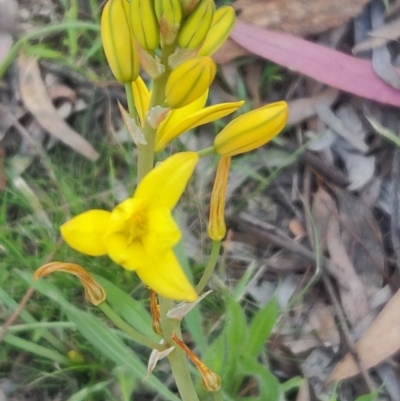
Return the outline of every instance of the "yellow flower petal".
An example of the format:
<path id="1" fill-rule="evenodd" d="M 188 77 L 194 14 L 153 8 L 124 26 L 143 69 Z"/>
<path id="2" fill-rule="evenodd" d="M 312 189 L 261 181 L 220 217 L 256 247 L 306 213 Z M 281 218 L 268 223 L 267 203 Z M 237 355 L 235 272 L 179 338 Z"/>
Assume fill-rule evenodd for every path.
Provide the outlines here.
<path id="1" fill-rule="evenodd" d="M 173 251 L 172 250 L 167 252 L 165 257 L 151 266 L 146 268 L 136 270 L 136 272 L 142 281 L 153 290 L 162 296 L 171 299 L 192 302 L 197 299 L 197 294 L 185 275 Z"/>
<path id="2" fill-rule="evenodd" d="M 191 177 L 199 159 L 197 153 L 193 152 L 183 152 L 177 153 L 165 160 L 148 173 L 139 184 L 135 192 L 134 197 L 138 201 L 145 203 L 149 209 L 164 208 L 171 210 L 177 203 L 186 187 L 188 182 Z"/>
<path id="3" fill-rule="evenodd" d="M 165 125 L 160 127 L 157 132 L 156 145 L 156 150 L 157 152 L 162 150 L 174 139 L 183 133 L 198 126 L 220 119 L 234 112 L 245 103 L 243 101 L 236 102 L 224 103 L 207 107 L 190 114 L 186 114 L 186 118 L 183 114 L 178 121 L 175 115 L 178 112 L 183 109 L 172 110 L 170 114 L 173 116 L 172 121 L 167 121 Z M 175 125 L 171 124 L 175 121 Z"/>
<path id="4" fill-rule="evenodd" d="M 165 208 L 159 208 L 149 212 L 147 218 L 147 232 L 143 238 L 143 243 L 144 247 L 148 253 L 153 255 L 156 260 L 164 256 L 166 251 L 170 249 L 178 243 L 181 237 L 180 231 L 171 214 L 170 210 Z"/>
<path id="5" fill-rule="evenodd" d="M 107 211 L 93 209 L 76 216 L 62 225 L 60 228 L 61 234 L 63 238 L 70 247 L 82 253 L 92 256 L 100 256 L 107 253 L 107 249 L 103 239 L 103 237 L 106 232 L 111 214 Z"/>
<path id="6" fill-rule="evenodd" d="M 114 262 L 127 270 L 134 271 L 138 269 L 146 269 L 154 263 L 154 261 L 145 250 L 143 244 L 140 242 L 127 243 L 126 238 L 123 234 L 115 233 L 106 236 L 107 243 L 108 255 Z"/>
<path id="7" fill-rule="evenodd" d="M 146 114 L 147 114 L 150 102 L 150 93 L 146 85 L 140 75 L 136 80 L 132 82 L 132 88 L 135 106 L 140 120 L 142 128 L 143 127 L 146 119 Z"/>

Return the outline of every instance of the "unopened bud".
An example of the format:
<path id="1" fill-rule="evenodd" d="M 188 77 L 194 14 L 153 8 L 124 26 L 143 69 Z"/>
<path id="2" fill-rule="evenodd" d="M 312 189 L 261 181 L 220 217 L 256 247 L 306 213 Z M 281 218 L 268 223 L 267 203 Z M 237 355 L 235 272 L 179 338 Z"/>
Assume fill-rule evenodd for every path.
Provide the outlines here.
<path id="1" fill-rule="evenodd" d="M 286 101 L 280 101 L 259 108 L 246 113 L 231 121 L 216 137 L 214 141 L 214 148 L 216 152 L 222 156 L 232 156 L 250 151 L 262 146 L 270 141 L 282 131 L 287 121 L 289 110 Z"/>
<path id="2" fill-rule="evenodd" d="M 215 9 L 215 5 L 213 0 L 201 0 L 193 12 L 188 16 L 180 30 L 178 35 L 177 42 L 179 47 L 193 49 L 201 45 L 206 37 L 212 22 Z"/>
<path id="3" fill-rule="evenodd" d="M 230 6 L 222 6 L 215 11 L 212 22 L 211 26 L 203 43 L 197 55 L 206 55 L 210 56 L 218 50 L 228 38 L 234 26 L 236 18 L 234 9 Z"/>
<path id="4" fill-rule="evenodd" d="M 135 80 L 139 74 L 140 70 L 140 66 L 136 47 L 128 19 L 128 4 L 127 0 L 109 0 L 104 7 L 101 19 L 101 34 L 104 51 L 111 70 L 118 81 L 125 83 Z"/>
<path id="5" fill-rule="evenodd" d="M 181 6 L 178 0 L 159 0 L 155 2 L 155 8 L 156 14 L 159 24 L 160 34 L 164 44 L 171 45 L 175 40 L 177 36 L 179 30 L 182 17 L 182 11 Z"/>
<path id="6" fill-rule="evenodd" d="M 157 19 L 155 14 L 153 1 L 147 0 L 130 0 L 130 12 L 131 24 L 134 36 L 142 48 L 148 51 L 153 51 L 159 46 L 160 34 Z"/>
<path id="7" fill-rule="evenodd" d="M 216 66 L 214 61 L 209 57 L 197 57 L 183 63 L 172 71 L 167 81 L 165 94 L 168 105 L 173 108 L 180 108 L 191 103 L 204 94 L 211 84 L 216 74 Z"/>

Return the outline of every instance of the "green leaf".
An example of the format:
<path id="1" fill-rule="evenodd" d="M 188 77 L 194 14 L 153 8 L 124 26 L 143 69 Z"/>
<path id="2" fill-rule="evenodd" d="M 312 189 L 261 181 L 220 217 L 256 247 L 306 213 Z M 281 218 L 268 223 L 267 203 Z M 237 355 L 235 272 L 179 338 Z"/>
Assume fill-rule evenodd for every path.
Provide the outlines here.
<path id="1" fill-rule="evenodd" d="M 66 400 L 69 401 L 85 401 L 89 399 L 90 399 L 90 395 L 94 393 L 102 390 L 111 384 L 112 384 L 112 380 L 107 380 L 109 381 L 104 381 L 96 384 L 94 385 L 88 386 L 82 389 Z"/>
<path id="2" fill-rule="evenodd" d="M 376 390 L 371 393 L 357 397 L 355 401 L 375 401 L 377 399 L 379 392 L 380 391 Z"/>
<path id="3" fill-rule="evenodd" d="M 60 305 L 68 316 L 69 320 L 76 324 L 77 328 L 90 344 L 96 348 L 99 353 L 111 360 L 118 366 L 120 366 L 131 372 L 133 377 L 142 380 L 146 377 L 147 370 L 144 364 L 128 346 L 114 333 L 112 329 L 96 317 L 86 312 L 81 311 L 71 304 L 64 298 L 59 289 L 48 281 L 43 279 L 33 282 L 32 277 L 29 273 L 20 270 L 16 270 L 18 275 L 20 276 L 42 294 L 47 296 Z M 161 382 L 153 375 L 146 380 L 146 384 L 166 399 L 172 401 L 180 401 L 180 399 L 174 394 Z"/>
<path id="4" fill-rule="evenodd" d="M 253 357 L 247 354 L 243 354 L 239 360 L 239 365 L 243 373 L 247 376 L 253 376 L 257 379 L 259 386 L 259 396 L 253 397 L 246 397 L 246 401 L 279 401 L 281 396 L 280 383 L 271 372 L 262 365 Z"/>
<path id="5" fill-rule="evenodd" d="M 112 283 L 101 276 L 93 274 L 93 276 L 98 283 L 105 289 L 107 295 L 106 298 L 112 309 L 116 312 L 128 323 L 133 327 L 154 341 L 159 342 L 159 337 L 152 329 L 152 323 L 150 315 L 141 302 L 134 299 L 128 294 Z"/>
<path id="6" fill-rule="evenodd" d="M 279 315 L 279 309 L 278 304 L 275 298 L 272 298 L 269 302 L 256 313 L 251 322 L 249 330 L 249 338 L 246 350 L 251 356 L 257 357 L 263 349 L 264 345 L 270 336 L 275 323 Z"/>
<path id="7" fill-rule="evenodd" d="M 222 373 L 224 380 L 232 382 L 227 386 L 234 388 L 240 385 L 241 380 L 236 377 L 237 369 L 237 361 L 243 349 L 244 344 L 246 344 L 246 336 L 247 326 L 246 317 L 242 308 L 239 303 L 232 298 L 230 298 L 227 303 L 226 315 L 225 332 L 227 348 L 227 358 L 226 365 L 223 370 Z"/>

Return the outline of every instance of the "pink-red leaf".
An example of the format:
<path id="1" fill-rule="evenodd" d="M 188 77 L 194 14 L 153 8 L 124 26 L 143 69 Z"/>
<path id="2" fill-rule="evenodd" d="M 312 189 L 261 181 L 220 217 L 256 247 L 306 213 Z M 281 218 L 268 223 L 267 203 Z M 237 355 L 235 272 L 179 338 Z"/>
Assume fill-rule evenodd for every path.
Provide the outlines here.
<path id="1" fill-rule="evenodd" d="M 378 102 L 395 106 L 400 106 L 400 91 L 393 88 L 386 84 L 374 73 L 370 61 L 359 59 L 315 43 L 283 33 L 262 29 L 237 21 L 234 29 L 231 34 L 231 38 L 243 47 L 252 53 L 297 72 L 313 78 L 328 85 L 361 97 L 367 98 Z"/>

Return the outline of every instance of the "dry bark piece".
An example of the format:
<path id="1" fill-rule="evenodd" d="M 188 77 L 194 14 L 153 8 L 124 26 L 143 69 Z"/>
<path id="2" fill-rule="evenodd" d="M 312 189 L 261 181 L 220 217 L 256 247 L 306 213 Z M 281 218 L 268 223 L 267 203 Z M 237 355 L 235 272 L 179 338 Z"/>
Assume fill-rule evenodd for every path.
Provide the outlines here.
<path id="1" fill-rule="evenodd" d="M 39 68 L 36 59 L 32 57 L 28 57 L 20 56 L 18 60 L 20 88 L 21 96 L 26 107 L 44 129 L 53 136 L 90 160 L 96 160 L 99 156 L 96 150 L 83 138 L 79 134 L 66 124 L 64 120 L 60 117 L 52 103 L 47 93 L 46 88 L 41 77 Z"/>
<path id="2" fill-rule="evenodd" d="M 366 368 L 370 368 L 375 366 L 397 352 L 400 348 L 400 321 L 398 318 L 398 312 L 400 308 L 400 289 L 393 297 L 379 314 L 373 323 L 356 344 L 356 349 L 360 359 Z M 342 380 L 356 375 L 360 372 L 356 363 L 351 355 L 348 352 L 343 359 L 338 363 L 331 373 L 328 380 L 329 382 Z"/>

